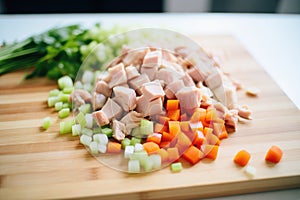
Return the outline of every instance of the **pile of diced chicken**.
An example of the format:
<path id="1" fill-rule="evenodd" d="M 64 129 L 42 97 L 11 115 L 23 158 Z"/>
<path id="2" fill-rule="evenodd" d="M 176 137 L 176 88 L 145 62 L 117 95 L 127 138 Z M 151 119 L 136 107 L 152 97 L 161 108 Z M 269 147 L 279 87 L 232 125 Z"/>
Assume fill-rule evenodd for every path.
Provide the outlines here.
<path id="1" fill-rule="evenodd" d="M 180 107 L 182 111 L 190 111 L 201 106 L 213 106 L 217 109 L 217 114 L 224 119 L 226 127 L 235 131 L 239 117 L 250 119 L 251 111 L 245 106 L 240 106 L 237 104 L 236 87 L 229 77 L 223 73 L 220 67 L 201 49 L 195 52 L 191 52 L 188 48 L 182 47 L 177 47 L 173 53 L 163 49 L 149 48 L 140 49 L 136 50 L 124 49 L 122 56 L 112 62 L 109 66 L 107 72 L 100 75 L 97 80 L 94 91 L 91 95 L 85 91 L 81 90 L 76 90 L 73 96 L 75 103 L 80 104 L 87 102 L 92 102 L 93 110 L 92 116 L 100 127 L 111 123 L 113 131 L 113 137 L 117 140 L 122 141 L 126 136 L 131 134 L 132 129 L 139 126 L 142 118 L 150 118 L 157 115 L 163 115 L 165 111 L 163 106 L 166 99 L 178 99 L 180 103 Z"/>

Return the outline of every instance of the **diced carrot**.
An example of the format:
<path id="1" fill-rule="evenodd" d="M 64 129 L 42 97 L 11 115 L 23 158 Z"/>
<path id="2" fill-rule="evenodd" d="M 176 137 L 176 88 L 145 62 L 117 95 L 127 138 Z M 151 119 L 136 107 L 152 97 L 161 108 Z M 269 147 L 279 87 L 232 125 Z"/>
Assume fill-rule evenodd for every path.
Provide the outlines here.
<path id="1" fill-rule="evenodd" d="M 188 120 L 188 116 L 185 112 L 184 114 L 181 114 L 180 119 L 180 121 L 187 121 Z"/>
<path id="2" fill-rule="evenodd" d="M 179 152 L 177 148 L 176 147 L 172 147 L 167 149 L 169 160 L 170 162 L 174 162 L 178 160 L 180 156 L 179 157 Z"/>
<path id="3" fill-rule="evenodd" d="M 177 136 L 177 140 L 176 147 L 177 147 L 179 152 L 182 153 L 190 146 L 191 146 L 192 142 L 191 141 L 183 132 L 179 132 Z"/>
<path id="4" fill-rule="evenodd" d="M 210 133 L 212 134 L 213 133 L 213 129 L 208 127 L 205 127 L 203 130 L 203 132 L 204 136 L 205 136 Z"/>
<path id="5" fill-rule="evenodd" d="M 228 134 L 225 126 L 223 126 L 222 132 L 219 136 L 219 139 L 221 140 L 227 138 L 228 138 Z"/>
<path id="6" fill-rule="evenodd" d="M 203 133 L 203 132 L 196 130 L 195 132 L 195 136 L 193 142 L 193 144 L 199 148 L 200 148 L 200 147 L 203 143 L 205 139 L 205 137 Z"/>
<path id="7" fill-rule="evenodd" d="M 167 113 L 167 117 L 174 121 L 178 121 L 180 117 L 180 109 L 176 109 L 178 110 L 168 110 Z"/>
<path id="8" fill-rule="evenodd" d="M 121 144 L 117 142 L 108 142 L 107 147 L 107 153 L 120 153 L 121 151 Z"/>
<path id="9" fill-rule="evenodd" d="M 194 165 L 195 164 L 203 157 L 203 152 L 202 152 L 197 148 L 193 146 L 191 146 L 183 153 L 182 157 L 189 162 Z"/>
<path id="10" fill-rule="evenodd" d="M 206 116 L 205 121 L 215 121 L 217 117 L 216 110 L 215 108 L 208 108 L 206 111 Z"/>
<path id="11" fill-rule="evenodd" d="M 165 130 L 167 132 L 168 131 L 168 127 L 164 125 L 159 123 L 155 123 L 154 128 L 154 132 L 161 133 L 163 133 Z"/>
<path id="12" fill-rule="evenodd" d="M 283 155 L 283 151 L 277 146 L 272 146 L 268 151 L 265 157 L 265 160 L 273 163 L 277 163 L 280 162 L 281 159 Z"/>
<path id="13" fill-rule="evenodd" d="M 149 142 L 153 142 L 157 144 L 160 144 L 162 138 L 162 134 L 158 133 L 153 133 L 147 136 L 147 140 L 145 141 Z"/>
<path id="14" fill-rule="evenodd" d="M 204 121 L 206 120 L 202 121 L 203 128 L 204 127 L 209 127 L 207 128 L 211 127 L 212 123 L 211 121 Z"/>
<path id="15" fill-rule="evenodd" d="M 246 166 L 249 161 L 251 157 L 250 153 L 245 150 L 241 150 L 235 155 L 234 160 L 234 162 L 239 165 L 242 166 Z"/>
<path id="16" fill-rule="evenodd" d="M 169 158 L 167 150 L 166 150 L 163 148 L 162 148 L 157 151 L 157 152 L 161 157 L 162 162 L 166 162 L 169 161 Z"/>
<path id="17" fill-rule="evenodd" d="M 157 152 L 160 148 L 161 147 L 157 146 L 159 145 L 153 142 L 145 142 L 143 145 L 144 148 L 148 154 L 152 154 Z"/>
<path id="18" fill-rule="evenodd" d="M 168 111 L 173 110 L 177 110 L 179 107 L 179 100 L 167 100 L 166 110 Z"/>
<path id="19" fill-rule="evenodd" d="M 180 124 L 181 131 L 186 132 L 190 131 L 191 129 L 190 130 L 190 125 L 189 121 L 181 121 Z"/>
<path id="20" fill-rule="evenodd" d="M 169 121 L 169 132 L 173 137 L 177 137 L 176 136 L 180 131 L 180 125 L 179 121 Z"/>
<path id="21" fill-rule="evenodd" d="M 168 141 L 168 142 L 172 140 L 173 138 L 173 136 L 169 133 L 164 131 L 162 134 L 162 141 Z"/>
<path id="22" fill-rule="evenodd" d="M 164 125 L 168 125 L 168 123 L 170 120 L 171 119 L 165 116 L 159 116 L 159 123 Z"/>
<path id="23" fill-rule="evenodd" d="M 159 145 L 160 148 L 163 148 L 170 147 L 170 141 L 162 141 Z"/>
<path id="24" fill-rule="evenodd" d="M 219 146 L 215 145 L 206 145 L 204 146 L 204 150 L 203 152 L 206 158 L 214 160 L 217 158 Z"/>
<path id="25" fill-rule="evenodd" d="M 207 143 L 211 145 L 220 145 L 220 141 L 218 137 L 211 132 L 207 132 L 205 136 Z"/>

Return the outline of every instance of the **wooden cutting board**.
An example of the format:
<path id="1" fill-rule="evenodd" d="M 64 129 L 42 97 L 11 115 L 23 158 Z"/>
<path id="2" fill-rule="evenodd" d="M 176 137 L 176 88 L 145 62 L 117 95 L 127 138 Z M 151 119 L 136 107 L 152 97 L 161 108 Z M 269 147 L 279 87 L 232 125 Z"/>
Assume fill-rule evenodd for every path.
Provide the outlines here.
<path id="1" fill-rule="evenodd" d="M 228 139 L 222 141 L 217 160 L 213 161 L 204 160 L 192 167 L 186 166 L 181 173 L 173 173 L 167 168 L 153 173 L 132 175 L 116 171 L 102 165 L 93 158 L 80 143 L 77 137 L 58 135 L 59 121 L 55 112 L 47 108 L 46 101 L 49 90 L 56 88 L 55 82 L 40 78 L 26 81 L 22 81 L 23 72 L 13 73 L 0 77 L 0 199 L 61 199 L 65 198 L 108 199 L 124 198 L 129 199 L 179 199 L 220 196 L 296 187 L 300 187 L 300 112 L 273 80 L 253 59 L 246 50 L 237 40 L 230 36 L 198 36 L 193 38 L 207 49 L 214 51 L 223 59 L 225 69 L 246 86 L 254 86 L 260 88 L 262 92 L 257 98 L 246 97 L 244 90 L 238 92 L 240 104 L 248 104 L 254 112 L 252 121 L 243 124 L 239 124 L 237 132 L 230 135 Z M 237 167 L 232 161 L 234 154 L 241 149 L 245 149 L 252 153 L 250 164 L 258 170 L 254 179 L 249 179 L 243 172 L 243 168 Z M 271 145 L 279 145 L 285 153 L 280 164 L 274 165 L 265 163 L 264 158 L 266 152 Z M 48 115 L 55 121 L 47 131 L 40 130 L 42 119 Z"/>

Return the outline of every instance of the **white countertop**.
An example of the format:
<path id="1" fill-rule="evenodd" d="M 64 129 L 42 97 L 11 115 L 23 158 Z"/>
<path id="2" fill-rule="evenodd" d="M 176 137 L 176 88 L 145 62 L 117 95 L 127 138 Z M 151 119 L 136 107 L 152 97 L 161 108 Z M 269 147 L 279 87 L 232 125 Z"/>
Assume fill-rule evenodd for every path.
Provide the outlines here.
<path id="1" fill-rule="evenodd" d="M 187 35 L 200 34 L 231 34 L 240 40 L 240 41 L 260 64 L 272 77 L 294 103 L 300 110 L 300 94 L 299 90 L 300 82 L 300 15 L 264 14 L 193 14 L 180 13 L 182 14 L 70 14 L 48 15 L 0 15 L 0 41 L 4 40 L 8 42 L 16 40 L 20 40 L 55 26 L 77 23 L 89 25 L 99 22 L 108 27 L 117 24 L 133 27 L 157 27 L 175 30 Z M 233 197 L 225 198 L 229 199 L 296 199 L 300 197 L 300 189 L 294 190 L 286 190 L 274 192 L 258 193 L 250 195 L 240 195 Z M 219 200 L 224 198 L 215 198 Z"/>

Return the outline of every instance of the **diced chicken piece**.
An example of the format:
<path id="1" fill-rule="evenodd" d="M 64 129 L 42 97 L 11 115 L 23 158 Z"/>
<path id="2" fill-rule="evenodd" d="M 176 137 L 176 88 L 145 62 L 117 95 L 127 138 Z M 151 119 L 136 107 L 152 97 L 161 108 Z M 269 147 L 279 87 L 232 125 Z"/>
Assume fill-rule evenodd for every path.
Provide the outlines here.
<path id="1" fill-rule="evenodd" d="M 92 102 L 93 110 L 97 110 L 101 109 L 104 105 L 106 101 L 107 98 L 102 94 L 100 94 L 95 92 L 94 91 L 93 96 Z"/>
<path id="2" fill-rule="evenodd" d="M 234 109 L 232 109 L 225 113 L 224 117 L 225 119 L 225 124 L 226 126 L 230 126 L 232 128 L 228 130 L 236 131 L 238 120 L 238 110 Z"/>
<path id="3" fill-rule="evenodd" d="M 140 89 L 143 84 L 146 83 L 150 82 L 150 81 L 147 75 L 145 74 L 141 74 L 141 75 L 129 81 L 128 82 L 129 86 L 133 89 L 140 95 L 142 94 Z"/>
<path id="4" fill-rule="evenodd" d="M 143 94 L 141 97 L 137 98 L 137 104 L 136 111 L 142 114 L 143 114 L 144 117 L 151 116 L 163 113 L 163 106 L 162 99 L 160 98 L 155 99 L 151 101 L 148 100 Z"/>
<path id="5" fill-rule="evenodd" d="M 185 87 L 183 80 L 178 80 L 176 81 L 175 81 L 166 86 L 165 93 L 167 98 L 172 99 L 176 98 L 175 94 L 182 88 Z"/>
<path id="6" fill-rule="evenodd" d="M 178 60 L 176 56 L 172 53 L 169 51 L 165 49 L 163 49 L 162 52 L 162 59 L 169 62 L 174 63 L 176 63 Z"/>
<path id="7" fill-rule="evenodd" d="M 127 111 L 133 110 L 136 106 L 136 94 L 134 90 L 133 89 L 120 86 L 117 86 L 113 88 L 114 96 L 115 94 L 114 101 L 116 102 L 124 109 L 122 110 L 129 112 Z"/>
<path id="8" fill-rule="evenodd" d="M 184 73 L 186 74 L 182 77 L 183 83 L 184 81 L 185 86 L 190 87 L 196 86 L 195 85 L 195 84 L 193 80 L 189 75 L 190 74 Z"/>
<path id="9" fill-rule="evenodd" d="M 113 118 L 117 118 L 117 119 L 121 117 L 122 113 L 122 108 L 115 102 L 112 99 L 108 98 L 108 99 L 103 107 L 100 111 L 97 111 L 93 112 L 93 116 L 98 125 L 101 126 L 108 124 L 111 120 Z"/>
<path id="10" fill-rule="evenodd" d="M 97 73 L 96 82 L 101 81 L 101 80 L 106 82 L 107 83 L 110 81 L 111 77 L 109 73 L 107 72 L 109 71 L 104 71 L 102 72 L 98 74 Z"/>
<path id="11" fill-rule="evenodd" d="M 76 104 L 74 105 L 81 105 L 85 103 L 91 102 L 92 98 L 91 94 L 85 90 L 79 89 L 75 89 L 77 90 L 74 90 L 70 96 L 70 101 L 74 103 Z"/>
<path id="12" fill-rule="evenodd" d="M 164 68 L 169 69 L 176 72 L 179 76 L 183 76 L 185 73 L 185 72 L 182 67 L 182 66 L 176 63 L 174 63 L 167 61 L 163 60 L 160 69 Z"/>
<path id="13" fill-rule="evenodd" d="M 127 79 L 128 81 L 139 76 L 141 74 L 137 71 L 136 67 L 135 67 L 131 65 L 131 66 L 126 67 L 125 70 L 126 71 Z"/>
<path id="14" fill-rule="evenodd" d="M 110 121 L 106 115 L 102 110 L 98 110 L 100 111 L 96 111 L 92 113 L 92 115 L 94 119 L 99 126 L 103 126 L 107 124 L 109 124 Z"/>
<path id="15" fill-rule="evenodd" d="M 126 55 L 124 56 L 123 60 L 122 60 L 125 66 L 132 65 L 141 65 L 145 56 L 149 51 L 149 48 L 143 48 L 145 49 L 140 49 L 127 51 Z"/>
<path id="16" fill-rule="evenodd" d="M 124 123 L 123 125 L 123 123 L 119 121 L 114 119 L 112 123 L 113 135 L 113 136 L 116 140 L 121 141 L 125 138 L 126 132 L 126 128 Z"/>
<path id="17" fill-rule="evenodd" d="M 216 109 L 218 119 L 219 118 L 224 119 L 224 115 L 227 111 L 228 113 L 228 110 L 222 103 L 218 102 L 214 103 L 213 105 Z"/>
<path id="18" fill-rule="evenodd" d="M 125 124 L 126 130 L 128 135 L 129 134 L 130 134 L 132 129 L 138 127 L 140 124 L 141 119 L 143 119 L 143 115 L 142 114 L 135 111 L 131 111 L 125 115 L 120 121 Z"/>
<path id="19" fill-rule="evenodd" d="M 158 70 L 158 67 L 154 67 L 150 68 L 148 67 L 144 67 L 144 66 L 143 64 L 140 70 L 142 74 L 147 74 L 147 75 L 152 82 L 155 78 L 155 75 Z"/>
<path id="20" fill-rule="evenodd" d="M 159 51 L 151 51 L 146 54 L 143 61 L 142 67 L 147 68 L 154 68 L 152 67 L 159 69 L 157 68 L 161 65 L 162 61 L 162 52 L 158 50 Z"/>
<path id="21" fill-rule="evenodd" d="M 156 80 L 151 82 L 145 83 L 144 83 L 141 89 L 143 95 L 150 101 L 155 100 L 153 99 L 164 97 L 165 93 L 160 83 L 160 81 Z"/>
<path id="22" fill-rule="evenodd" d="M 214 94 L 220 102 L 222 102 L 228 109 L 232 109 L 236 107 L 237 105 L 237 98 L 236 91 L 234 86 L 228 86 L 223 84 L 213 90 L 214 92 Z"/>
<path id="23" fill-rule="evenodd" d="M 95 91 L 100 94 L 102 94 L 107 97 L 110 97 L 112 93 L 112 90 L 105 81 L 101 80 L 96 83 Z"/>
<path id="24" fill-rule="evenodd" d="M 201 95 L 198 88 L 194 87 L 185 87 L 181 89 L 180 89 L 175 95 L 179 101 L 180 102 L 180 106 L 185 109 L 193 109 L 199 107 L 201 102 Z"/>
<path id="25" fill-rule="evenodd" d="M 205 82 L 209 88 L 213 90 L 214 89 L 220 86 L 221 84 L 222 86 L 222 79 L 221 74 L 220 72 L 216 70 L 215 72 L 211 74 L 206 78 Z"/>
<path id="26" fill-rule="evenodd" d="M 108 69 L 108 71 L 111 77 L 111 79 L 108 84 L 109 87 L 112 88 L 115 86 L 120 85 L 121 85 L 127 82 L 126 72 L 125 71 L 124 64 L 122 63 L 119 64 L 114 66 Z"/>
<path id="27" fill-rule="evenodd" d="M 252 112 L 248 107 L 249 106 L 243 105 L 245 106 L 239 106 L 238 109 L 238 115 L 243 118 L 248 119 L 253 119 L 251 118 Z"/>
<path id="28" fill-rule="evenodd" d="M 177 72 L 173 69 L 169 68 L 162 68 L 164 69 L 160 69 L 156 74 L 155 78 L 159 80 L 163 80 L 166 85 L 170 84 L 171 83 L 176 80 L 180 79 L 182 76 Z"/>
<path id="29" fill-rule="evenodd" d="M 204 80 L 204 76 L 199 69 L 195 67 L 192 67 L 188 69 L 187 72 L 195 82 L 203 82 Z"/>

